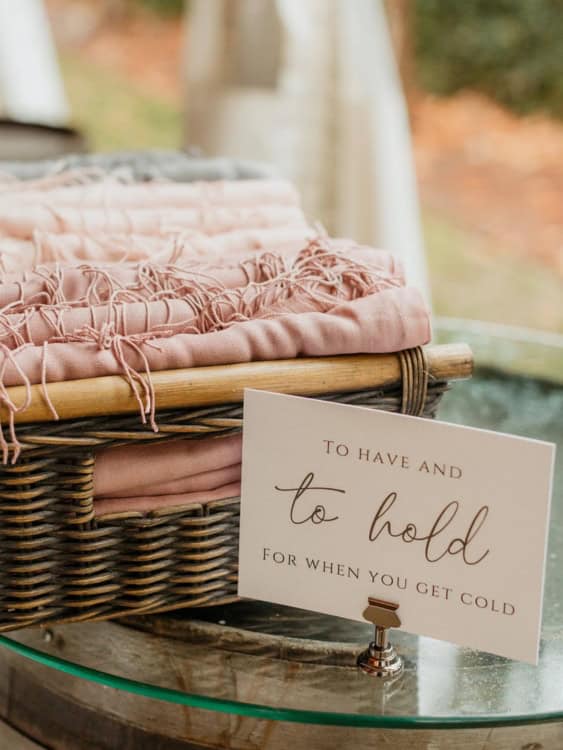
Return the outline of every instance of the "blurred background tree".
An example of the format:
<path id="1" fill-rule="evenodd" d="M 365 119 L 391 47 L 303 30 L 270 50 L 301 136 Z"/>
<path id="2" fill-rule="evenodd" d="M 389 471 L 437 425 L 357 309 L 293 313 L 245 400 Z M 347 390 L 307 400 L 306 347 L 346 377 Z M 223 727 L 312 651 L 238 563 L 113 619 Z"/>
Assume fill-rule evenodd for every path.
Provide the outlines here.
<path id="1" fill-rule="evenodd" d="M 395 30 L 394 38 L 401 63 L 401 70 L 408 93 L 417 84 L 431 93 L 449 95 L 466 88 L 482 91 L 504 105 L 520 113 L 542 110 L 563 119 L 563 76 L 561 72 L 563 56 L 563 0 L 426 0 L 389 0 L 388 11 Z M 164 17 L 180 16 L 189 0 L 105 0 L 134 12 L 135 8 L 150 10 Z"/>
<path id="2" fill-rule="evenodd" d="M 526 113 L 533 110 L 542 109 L 558 117 L 563 117 L 563 0 L 438 0 L 416 0 L 412 21 L 418 79 L 424 88 L 434 93 L 448 95 L 465 88 L 480 90 L 516 111 Z"/>
<path id="3" fill-rule="evenodd" d="M 182 14 L 187 0 L 133 0 L 133 2 L 147 9 L 158 13 L 164 16 L 178 16 Z"/>

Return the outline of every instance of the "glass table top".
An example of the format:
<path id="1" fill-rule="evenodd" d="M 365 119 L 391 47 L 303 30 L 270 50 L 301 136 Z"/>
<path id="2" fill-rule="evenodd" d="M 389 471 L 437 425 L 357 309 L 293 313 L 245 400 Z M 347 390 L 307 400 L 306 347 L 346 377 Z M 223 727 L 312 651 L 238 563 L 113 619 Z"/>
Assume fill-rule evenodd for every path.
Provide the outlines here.
<path id="1" fill-rule="evenodd" d="M 536 667 L 394 630 L 392 640 L 406 661 L 403 676 L 387 683 L 364 675 L 354 667 L 356 656 L 372 638 L 372 626 L 259 602 L 243 602 L 227 606 L 129 619 L 128 623 L 104 622 L 55 626 L 49 629 L 27 629 L 0 638 L 0 643 L 11 651 L 80 678 L 169 702 L 266 719 L 338 725 L 411 728 L 491 726 L 563 720 L 563 495 L 563 349 L 554 341 L 541 344 L 532 341 L 533 357 L 545 347 L 546 380 L 488 369 L 479 370 L 471 381 L 456 384 L 444 398 L 439 419 L 556 442 L 558 446 L 550 535 L 540 664 Z M 512 341 L 513 362 L 529 360 L 525 341 Z M 494 337 L 480 333 L 486 351 L 494 350 Z M 470 340 L 479 363 L 479 336 Z M 463 330 L 456 330 L 455 339 L 464 340 Z"/>

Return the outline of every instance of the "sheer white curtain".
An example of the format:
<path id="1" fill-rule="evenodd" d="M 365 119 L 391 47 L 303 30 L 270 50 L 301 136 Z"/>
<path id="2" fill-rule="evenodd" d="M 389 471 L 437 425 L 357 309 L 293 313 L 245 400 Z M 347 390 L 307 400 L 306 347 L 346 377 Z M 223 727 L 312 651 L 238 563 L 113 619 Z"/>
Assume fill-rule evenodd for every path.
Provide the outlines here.
<path id="1" fill-rule="evenodd" d="M 51 125 L 66 125 L 69 118 L 69 111 L 46 12 L 42 0 L 0 0 L 0 111 L 11 119 Z"/>
<path id="2" fill-rule="evenodd" d="M 359 241 L 391 249 L 403 259 L 409 278 L 429 296 L 427 275 L 407 111 L 396 66 L 382 0 L 191 0 L 186 58 L 187 143 L 200 146 L 207 153 L 262 159 L 273 163 L 300 187 L 309 218 L 319 219 L 334 236 L 352 236 Z"/>

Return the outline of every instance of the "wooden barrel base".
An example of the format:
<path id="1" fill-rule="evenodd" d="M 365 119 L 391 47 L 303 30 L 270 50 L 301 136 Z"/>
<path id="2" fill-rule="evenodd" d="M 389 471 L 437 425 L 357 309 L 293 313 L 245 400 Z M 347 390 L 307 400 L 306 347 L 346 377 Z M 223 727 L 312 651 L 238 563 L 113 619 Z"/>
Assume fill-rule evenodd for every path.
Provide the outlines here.
<path id="1" fill-rule="evenodd" d="M 194 750 L 288 750 L 339 750 L 352 747 L 357 750 L 391 747 L 396 750 L 559 750 L 563 747 L 563 724 L 467 729 L 379 729 L 316 725 L 274 721 L 192 708 L 125 692 L 72 676 L 28 660 L 6 649 L 0 649 L 0 719 L 29 741 L 22 750 Z M 166 670 L 188 694 L 195 686 L 193 673 L 202 667 L 173 657 L 184 645 L 176 640 L 165 653 L 161 647 L 152 652 L 147 643 L 161 640 L 158 635 L 146 636 L 115 624 L 98 624 L 56 627 L 43 650 L 58 652 L 72 660 L 77 648 L 98 658 L 100 668 L 119 672 L 119 659 L 139 664 L 138 673 Z M 212 658 L 216 670 L 221 664 L 226 685 L 233 677 L 228 667 L 235 654 L 220 652 Z M 29 628 L 17 637 L 40 649 L 40 633 Z M 268 685 L 258 680 L 254 688 L 254 703 L 261 698 L 268 704 Z M 20 750 L 16 742 L 0 744 L 0 750 Z M 300 691 L 299 681 L 288 681 L 287 690 Z M 297 668 L 295 664 L 286 668 L 293 674 Z M 323 671 L 331 667 L 310 667 Z"/>
<path id="2" fill-rule="evenodd" d="M 146 616 L 127 617 L 120 620 L 123 625 L 143 632 L 226 651 L 264 656 L 268 658 L 354 668 L 359 652 L 365 648 L 374 635 L 371 624 L 356 622 L 309 611 L 305 619 L 302 610 L 286 606 L 254 601 L 241 601 L 229 604 Z M 397 634 L 398 639 L 403 640 L 402 634 Z"/>
<path id="3" fill-rule="evenodd" d="M 11 727 L 6 723 L 0 720 L 0 748 L 8 750 L 49 750 L 43 745 L 39 745 Z"/>

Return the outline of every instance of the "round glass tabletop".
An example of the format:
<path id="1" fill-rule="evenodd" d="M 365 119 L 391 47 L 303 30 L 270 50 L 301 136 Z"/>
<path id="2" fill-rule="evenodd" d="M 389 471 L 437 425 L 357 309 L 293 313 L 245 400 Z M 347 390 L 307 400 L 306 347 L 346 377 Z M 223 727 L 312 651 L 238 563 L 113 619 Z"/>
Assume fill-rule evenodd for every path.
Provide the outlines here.
<path id="1" fill-rule="evenodd" d="M 386 683 L 357 671 L 354 659 L 372 637 L 371 626 L 258 602 L 242 602 L 227 606 L 137 618 L 124 622 L 82 623 L 18 631 L 0 639 L 2 645 L 13 652 L 85 680 L 169 702 L 266 719 L 335 725 L 409 728 L 494 726 L 563 720 L 563 616 L 561 604 L 563 579 L 563 454 L 557 460 L 549 545 L 541 653 L 538 668 L 427 638 L 394 631 L 392 640 L 406 661 L 402 677 Z M 444 398 L 439 419 L 556 442 L 563 451 L 563 348 L 557 338 L 526 342 L 524 333 L 507 341 L 506 332 L 497 340 L 486 328 L 465 330 L 445 325 L 442 337 L 470 341 L 481 366 L 472 380 L 456 384 Z M 488 366 L 490 353 L 502 353 L 502 370 Z"/>

